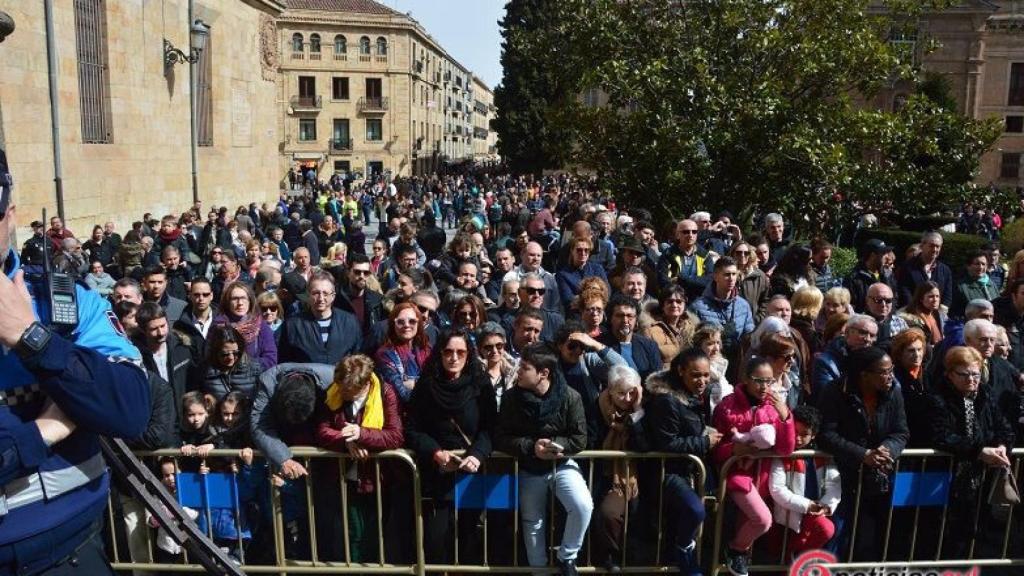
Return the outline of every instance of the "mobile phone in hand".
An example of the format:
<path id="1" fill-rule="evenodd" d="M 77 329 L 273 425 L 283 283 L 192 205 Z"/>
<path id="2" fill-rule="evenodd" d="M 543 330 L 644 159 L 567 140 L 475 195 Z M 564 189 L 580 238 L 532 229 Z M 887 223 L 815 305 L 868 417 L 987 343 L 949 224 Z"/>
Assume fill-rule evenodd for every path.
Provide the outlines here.
<path id="1" fill-rule="evenodd" d="M 561 453 L 559 452 L 564 452 L 565 448 L 561 445 L 553 441 L 548 444 L 548 450 L 552 452 Z"/>

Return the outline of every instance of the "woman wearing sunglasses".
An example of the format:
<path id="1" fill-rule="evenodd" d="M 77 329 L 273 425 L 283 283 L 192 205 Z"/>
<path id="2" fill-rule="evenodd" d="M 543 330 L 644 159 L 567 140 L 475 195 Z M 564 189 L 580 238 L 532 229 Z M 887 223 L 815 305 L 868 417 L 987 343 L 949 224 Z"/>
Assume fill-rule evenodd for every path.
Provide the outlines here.
<path id="1" fill-rule="evenodd" d="M 246 343 L 241 333 L 230 325 L 214 325 L 210 330 L 207 345 L 207 354 L 201 370 L 203 377 L 200 390 L 215 397 L 218 401 L 232 391 L 238 391 L 251 399 L 261 371 L 261 366 L 246 354 Z"/>
<path id="2" fill-rule="evenodd" d="M 377 372 L 385 383 L 391 386 L 402 404 L 406 403 L 411 396 L 431 350 L 425 330 L 425 317 L 412 301 L 399 304 L 392 309 L 388 322 L 387 334 L 383 344 L 375 353 L 375 363 Z"/>
<path id="3" fill-rule="evenodd" d="M 478 515 L 461 514 L 455 527 L 455 510 L 452 501 L 457 472 L 475 474 L 490 455 L 492 448 L 491 431 L 497 412 L 495 397 L 489 380 L 465 330 L 454 329 L 441 335 L 408 402 L 405 423 L 406 444 L 416 455 L 422 475 L 423 496 L 430 499 L 424 503 L 433 509 L 425 512 L 425 548 L 428 561 L 451 563 L 454 539 L 453 528 L 459 531 L 460 563 L 472 562 L 479 553 L 482 543 L 476 540 Z"/>

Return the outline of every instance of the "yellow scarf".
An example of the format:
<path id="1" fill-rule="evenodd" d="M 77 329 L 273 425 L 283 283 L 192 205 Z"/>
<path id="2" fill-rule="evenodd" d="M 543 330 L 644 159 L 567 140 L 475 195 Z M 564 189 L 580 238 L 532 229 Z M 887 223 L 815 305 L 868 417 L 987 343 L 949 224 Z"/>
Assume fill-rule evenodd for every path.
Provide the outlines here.
<path id="1" fill-rule="evenodd" d="M 370 389 L 369 389 L 363 411 L 363 416 L 360 425 L 365 428 L 378 430 L 382 429 L 384 424 L 383 397 L 380 380 L 375 373 L 371 373 Z M 325 402 L 330 410 L 336 412 L 342 408 L 344 401 L 339 383 L 333 382 L 327 391 Z"/>

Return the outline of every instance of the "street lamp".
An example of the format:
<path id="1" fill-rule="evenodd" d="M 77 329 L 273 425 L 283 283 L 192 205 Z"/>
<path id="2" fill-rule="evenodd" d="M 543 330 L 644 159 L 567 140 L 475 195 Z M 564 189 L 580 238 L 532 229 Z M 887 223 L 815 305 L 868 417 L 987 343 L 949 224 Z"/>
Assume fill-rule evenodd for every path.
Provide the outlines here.
<path id="1" fill-rule="evenodd" d="M 15 30 L 15 24 L 13 18 L 8 14 L 6 12 L 0 11 L 0 42 L 4 42 L 2 41 Z"/>
<path id="2" fill-rule="evenodd" d="M 197 111 L 197 64 L 201 54 L 206 46 L 210 31 L 209 25 L 199 19 L 195 19 L 192 24 L 190 32 L 190 50 L 188 55 L 181 50 L 174 47 L 172 43 L 165 38 L 163 41 L 164 49 L 165 77 L 171 73 L 175 64 L 189 63 L 190 73 L 190 105 L 192 189 L 193 203 L 198 202 L 199 198 L 198 179 L 198 157 L 197 150 L 198 134 Z M 192 15 L 190 2 L 190 20 Z"/>
<path id="3" fill-rule="evenodd" d="M 163 41 L 164 51 L 165 73 L 169 73 L 175 64 L 182 64 L 187 62 L 194 65 L 198 60 L 202 51 L 204 50 L 209 33 L 210 27 L 201 20 L 196 19 L 191 28 L 191 45 L 190 54 L 187 54 L 180 49 L 176 48 L 166 37 Z"/>

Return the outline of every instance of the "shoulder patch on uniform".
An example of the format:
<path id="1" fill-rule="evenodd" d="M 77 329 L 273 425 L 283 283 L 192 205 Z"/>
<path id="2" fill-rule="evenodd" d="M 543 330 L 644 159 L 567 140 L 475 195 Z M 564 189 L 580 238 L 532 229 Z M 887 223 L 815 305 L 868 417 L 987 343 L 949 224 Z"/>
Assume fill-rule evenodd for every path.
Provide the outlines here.
<path id="1" fill-rule="evenodd" d="M 112 310 L 106 310 L 105 313 L 107 318 L 115 332 L 121 336 L 127 339 L 127 335 L 120 321 Z"/>

